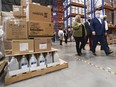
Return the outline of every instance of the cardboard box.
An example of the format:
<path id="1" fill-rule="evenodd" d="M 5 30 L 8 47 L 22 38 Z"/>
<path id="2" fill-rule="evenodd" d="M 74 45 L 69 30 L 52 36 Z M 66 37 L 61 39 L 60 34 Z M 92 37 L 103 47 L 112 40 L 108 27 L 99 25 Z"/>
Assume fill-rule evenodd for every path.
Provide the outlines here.
<path id="1" fill-rule="evenodd" d="M 26 13 L 26 17 L 28 21 L 36 21 L 47 22 L 51 22 L 51 8 L 44 6 L 42 6 L 38 4 L 30 4 L 27 6 Z"/>
<path id="2" fill-rule="evenodd" d="M 2 13 L 0 11 L 0 25 L 2 25 Z"/>
<path id="3" fill-rule="evenodd" d="M 26 17 L 26 7 L 23 7 L 23 11 L 22 16 L 25 17 Z"/>
<path id="4" fill-rule="evenodd" d="M 32 0 L 21 0 L 21 6 L 26 6 L 31 3 L 32 3 Z"/>
<path id="5" fill-rule="evenodd" d="M 4 46 L 4 50 L 12 50 L 12 41 L 6 40 L 3 41 Z"/>
<path id="6" fill-rule="evenodd" d="M 2 25 L 2 17 L 0 15 L 0 25 Z"/>
<path id="7" fill-rule="evenodd" d="M 19 17 L 23 16 L 23 8 L 24 7 L 20 6 L 13 5 L 13 14 L 15 17 Z"/>
<path id="8" fill-rule="evenodd" d="M 2 23 L 4 21 L 6 21 L 6 19 L 10 18 L 8 19 L 13 18 L 14 18 L 13 13 L 14 12 L 4 12 L 2 11 L 1 13 L 2 17 L 1 15 L 2 19 Z"/>
<path id="9" fill-rule="evenodd" d="M 12 43 L 12 53 L 15 54 L 28 53 L 34 52 L 34 45 L 33 40 L 13 40 Z"/>
<path id="10" fill-rule="evenodd" d="M 32 21 L 28 21 L 27 25 L 28 23 L 28 31 L 29 35 L 28 33 L 29 37 L 33 37 L 44 36 L 53 36 L 54 31 L 53 27 L 53 23 L 47 22 L 42 22 Z"/>
<path id="11" fill-rule="evenodd" d="M 28 38 L 27 35 L 27 24 L 25 20 L 23 19 L 11 19 L 13 20 L 10 19 L 6 21 L 6 29 L 5 27 L 6 31 L 5 29 L 6 33 L 6 38 L 7 40 L 18 39 L 27 39 Z"/>
<path id="12" fill-rule="evenodd" d="M 52 46 L 51 39 L 52 38 L 35 38 L 34 41 L 35 46 L 34 49 L 35 47 L 35 52 L 43 51 L 47 51 L 51 50 L 51 44 Z"/>

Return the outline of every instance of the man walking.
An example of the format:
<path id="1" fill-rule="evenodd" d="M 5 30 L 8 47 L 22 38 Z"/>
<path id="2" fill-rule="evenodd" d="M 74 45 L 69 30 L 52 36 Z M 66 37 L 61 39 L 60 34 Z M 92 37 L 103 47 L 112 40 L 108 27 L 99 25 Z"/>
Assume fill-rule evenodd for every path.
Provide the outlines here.
<path id="1" fill-rule="evenodd" d="M 84 48 L 85 50 L 85 44 L 86 46 L 88 39 L 89 41 L 89 46 L 91 51 L 92 49 L 92 42 L 90 29 L 90 22 L 91 20 L 89 16 L 88 19 L 84 24 L 87 32 L 87 36 L 85 38 L 85 42 L 83 50 Z"/>
<path id="2" fill-rule="evenodd" d="M 105 39 L 105 35 L 107 34 L 105 27 L 105 23 L 104 22 L 100 17 L 100 11 L 97 10 L 96 13 L 96 17 L 91 20 L 90 27 L 92 34 L 92 40 L 93 44 L 92 49 L 93 55 L 97 56 L 96 55 L 95 51 L 96 53 L 96 47 L 98 43 L 98 40 L 103 48 L 103 50 L 104 50 L 106 55 L 108 55 L 112 53 L 113 52 L 110 52 L 107 46 L 107 43 Z"/>

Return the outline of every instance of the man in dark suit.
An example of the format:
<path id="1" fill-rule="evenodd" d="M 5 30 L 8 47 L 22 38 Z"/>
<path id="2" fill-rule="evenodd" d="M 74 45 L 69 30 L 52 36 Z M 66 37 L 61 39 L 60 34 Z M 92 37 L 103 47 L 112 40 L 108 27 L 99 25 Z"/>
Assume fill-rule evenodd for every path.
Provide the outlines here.
<path id="1" fill-rule="evenodd" d="M 84 48 L 85 50 L 85 44 L 86 46 L 88 39 L 89 41 L 89 46 L 91 51 L 92 49 L 92 42 L 90 29 L 90 22 L 91 20 L 89 16 L 88 19 L 84 24 L 87 32 L 87 36 L 85 38 L 85 42 L 83 50 Z"/>
<path id="2" fill-rule="evenodd" d="M 105 23 L 104 22 L 100 17 L 100 11 L 97 10 L 96 13 L 96 17 L 92 19 L 90 23 L 90 27 L 92 34 L 92 44 L 93 42 L 92 49 L 93 55 L 96 55 L 95 51 L 96 53 L 96 47 L 98 43 L 98 41 L 99 41 L 104 50 L 107 56 L 108 55 L 112 53 L 113 52 L 110 52 L 107 46 L 107 43 L 105 39 L 105 35 L 107 34 L 105 27 Z"/>

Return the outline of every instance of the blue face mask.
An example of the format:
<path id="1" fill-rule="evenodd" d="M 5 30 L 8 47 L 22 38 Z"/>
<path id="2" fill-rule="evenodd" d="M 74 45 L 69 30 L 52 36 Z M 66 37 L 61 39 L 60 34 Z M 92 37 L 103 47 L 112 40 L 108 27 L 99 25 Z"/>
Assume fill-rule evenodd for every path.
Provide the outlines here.
<path id="1" fill-rule="evenodd" d="M 100 14 L 96 14 L 96 17 L 99 18 L 100 18 Z"/>

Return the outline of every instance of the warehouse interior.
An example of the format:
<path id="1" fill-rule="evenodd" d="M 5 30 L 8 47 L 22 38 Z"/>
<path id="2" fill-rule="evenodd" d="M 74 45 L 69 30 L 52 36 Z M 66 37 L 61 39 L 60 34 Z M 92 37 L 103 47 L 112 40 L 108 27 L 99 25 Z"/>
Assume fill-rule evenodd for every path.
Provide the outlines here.
<path id="1" fill-rule="evenodd" d="M 116 79 L 116 0 L 0 0 L 0 87 L 59 87 L 65 87 L 63 86 L 70 87 L 116 87 L 115 81 Z M 80 46 L 79 53 L 77 46 L 77 41 L 80 37 L 77 40 L 74 32 L 76 30 L 74 26 L 74 22 L 76 23 L 77 18 L 80 19 L 80 23 L 82 27 L 82 35 L 85 35 L 85 36 L 81 38 L 80 44 L 84 43 L 83 47 Z M 99 20 L 96 21 L 99 22 L 101 27 L 98 28 L 105 29 L 109 29 L 103 31 L 103 36 L 98 34 L 101 30 L 95 27 L 100 26 L 96 24 L 95 18 Z M 90 28 L 91 35 L 89 37 L 86 27 L 85 23 L 89 24 Z M 99 18 L 97 18 L 97 13 L 100 13 Z M 95 43 L 98 47 L 93 47 Z M 95 36 L 100 38 L 96 40 Z M 106 16 L 106 20 L 102 19 Z M 89 23 L 89 18 L 92 21 Z M 88 35 L 87 42 L 85 41 Z M 84 34 L 83 33 L 83 29 L 85 29 Z M 107 27 L 105 26 L 107 21 Z M 77 38 L 80 32 L 77 34 Z M 95 30 L 95 35 L 93 33 Z M 96 49 L 94 53 L 94 48 Z M 98 43 L 95 42 L 98 40 Z"/>

